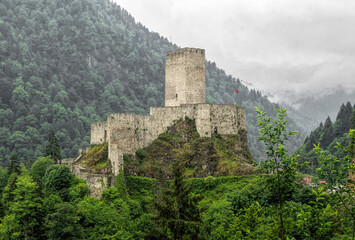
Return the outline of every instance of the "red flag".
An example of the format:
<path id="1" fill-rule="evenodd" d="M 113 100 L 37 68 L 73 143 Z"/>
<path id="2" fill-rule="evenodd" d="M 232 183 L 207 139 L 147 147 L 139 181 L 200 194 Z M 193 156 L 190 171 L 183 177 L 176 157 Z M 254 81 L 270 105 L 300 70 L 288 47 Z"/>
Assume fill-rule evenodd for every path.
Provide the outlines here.
<path id="1" fill-rule="evenodd" d="M 238 93 L 240 91 L 236 89 L 235 88 L 235 93 Z"/>

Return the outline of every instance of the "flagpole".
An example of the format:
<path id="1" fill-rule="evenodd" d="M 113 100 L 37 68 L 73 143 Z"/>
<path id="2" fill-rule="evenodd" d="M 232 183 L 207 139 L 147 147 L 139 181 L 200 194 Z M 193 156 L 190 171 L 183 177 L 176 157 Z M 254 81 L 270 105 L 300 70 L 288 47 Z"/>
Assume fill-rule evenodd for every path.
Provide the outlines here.
<path id="1" fill-rule="evenodd" d="M 235 105 L 237 105 L 236 100 L 236 93 L 238 93 L 240 91 L 237 89 L 234 90 L 235 100 Z"/>

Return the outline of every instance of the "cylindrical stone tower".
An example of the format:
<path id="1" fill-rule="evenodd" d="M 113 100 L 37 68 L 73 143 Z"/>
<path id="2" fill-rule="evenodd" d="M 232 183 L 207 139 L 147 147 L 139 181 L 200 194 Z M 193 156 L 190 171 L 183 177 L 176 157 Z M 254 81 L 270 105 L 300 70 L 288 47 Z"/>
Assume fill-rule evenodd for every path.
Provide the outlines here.
<path id="1" fill-rule="evenodd" d="M 205 103 L 205 50 L 194 48 L 184 48 L 176 50 L 167 53 L 166 61 L 165 96 L 165 106 L 179 106 L 183 104 L 190 104 Z"/>

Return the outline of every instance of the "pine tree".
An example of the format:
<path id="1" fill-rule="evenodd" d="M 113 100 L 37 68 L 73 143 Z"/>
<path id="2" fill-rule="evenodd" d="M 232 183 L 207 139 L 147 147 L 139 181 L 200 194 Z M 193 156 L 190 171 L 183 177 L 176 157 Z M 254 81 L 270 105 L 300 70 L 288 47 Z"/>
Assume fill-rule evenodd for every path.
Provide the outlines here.
<path id="1" fill-rule="evenodd" d="M 173 186 L 169 187 L 169 184 L 161 178 L 157 184 L 159 189 L 154 201 L 155 214 L 153 216 L 155 223 L 152 229 L 145 237 L 145 239 L 204 239 L 200 234 L 200 230 L 202 223 L 199 210 L 197 207 L 197 203 L 201 198 L 191 196 L 191 187 L 186 184 L 183 177 L 184 171 L 184 165 L 177 161 L 173 165 L 174 182 Z"/>
<path id="2" fill-rule="evenodd" d="M 316 144 L 316 143 L 318 139 L 316 139 L 315 133 L 312 131 L 309 137 L 309 139 L 308 137 L 306 142 L 305 140 L 306 150 L 308 152 L 312 150 L 314 146 L 312 145 Z"/>
<path id="3" fill-rule="evenodd" d="M 58 159 L 59 161 L 62 159 L 61 154 L 61 152 L 58 139 L 56 137 L 53 131 L 52 131 L 45 150 L 45 156 L 48 156 L 52 158 L 57 163 Z"/>
<path id="4" fill-rule="evenodd" d="M 337 119 L 334 123 L 334 138 L 338 138 L 342 136 L 344 133 L 345 126 L 343 121 L 341 119 Z"/>
<path id="5" fill-rule="evenodd" d="M 336 121 L 334 125 L 334 137 L 339 137 L 343 136 L 343 134 L 348 132 L 351 127 L 351 122 L 352 114 L 353 110 L 351 105 L 350 102 L 347 102 L 345 106 L 343 103 L 337 115 Z"/>
<path id="6" fill-rule="evenodd" d="M 324 129 L 324 126 L 322 122 L 320 124 L 314 131 L 316 141 L 315 144 L 319 143 L 321 140 L 321 136 Z"/>
<path id="7" fill-rule="evenodd" d="M 346 115 L 344 123 L 345 127 L 345 132 L 343 133 L 347 133 L 351 127 L 351 123 L 353 112 L 353 107 L 352 107 L 350 102 L 347 102 L 346 107 Z"/>
<path id="8" fill-rule="evenodd" d="M 20 166 L 20 162 L 17 154 L 15 153 L 16 154 L 12 154 L 8 168 L 9 175 L 10 174 L 15 173 L 20 174 L 21 171 Z"/>
<path id="9" fill-rule="evenodd" d="M 323 135 L 320 142 L 320 146 L 323 148 L 327 148 L 333 140 L 333 128 L 331 120 L 329 116 L 328 116 L 325 122 L 324 126 Z"/>
<path id="10" fill-rule="evenodd" d="M 352 116 L 350 126 L 351 129 L 355 129 L 355 104 L 354 104 L 352 112 Z"/>
<path id="11" fill-rule="evenodd" d="M 345 103 L 343 103 L 340 108 L 336 118 L 336 120 L 342 119 L 341 120 L 345 119 L 346 115 L 346 106 L 343 104 Z"/>

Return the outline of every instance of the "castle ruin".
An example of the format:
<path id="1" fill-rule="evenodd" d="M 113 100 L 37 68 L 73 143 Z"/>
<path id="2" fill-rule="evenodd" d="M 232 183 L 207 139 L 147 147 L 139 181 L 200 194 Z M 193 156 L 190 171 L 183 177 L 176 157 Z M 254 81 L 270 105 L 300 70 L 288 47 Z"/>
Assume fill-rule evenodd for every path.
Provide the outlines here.
<path id="1" fill-rule="evenodd" d="M 246 130 L 245 113 L 245 109 L 236 105 L 205 104 L 205 53 L 204 49 L 190 48 L 177 49 L 167 53 L 166 62 L 165 97 L 165 107 L 151 107 L 149 115 L 126 114 L 118 113 L 109 114 L 106 122 L 98 122 L 91 125 L 91 144 L 97 144 L 108 143 L 108 157 L 112 166 L 112 174 L 117 175 L 120 169 L 123 169 L 123 158 L 124 154 L 134 154 L 137 150 L 148 146 L 176 120 L 181 118 L 188 117 L 195 120 L 197 130 L 201 137 L 211 137 L 213 133 L 224 134 L 238 134 L 239 130 Z"/>

